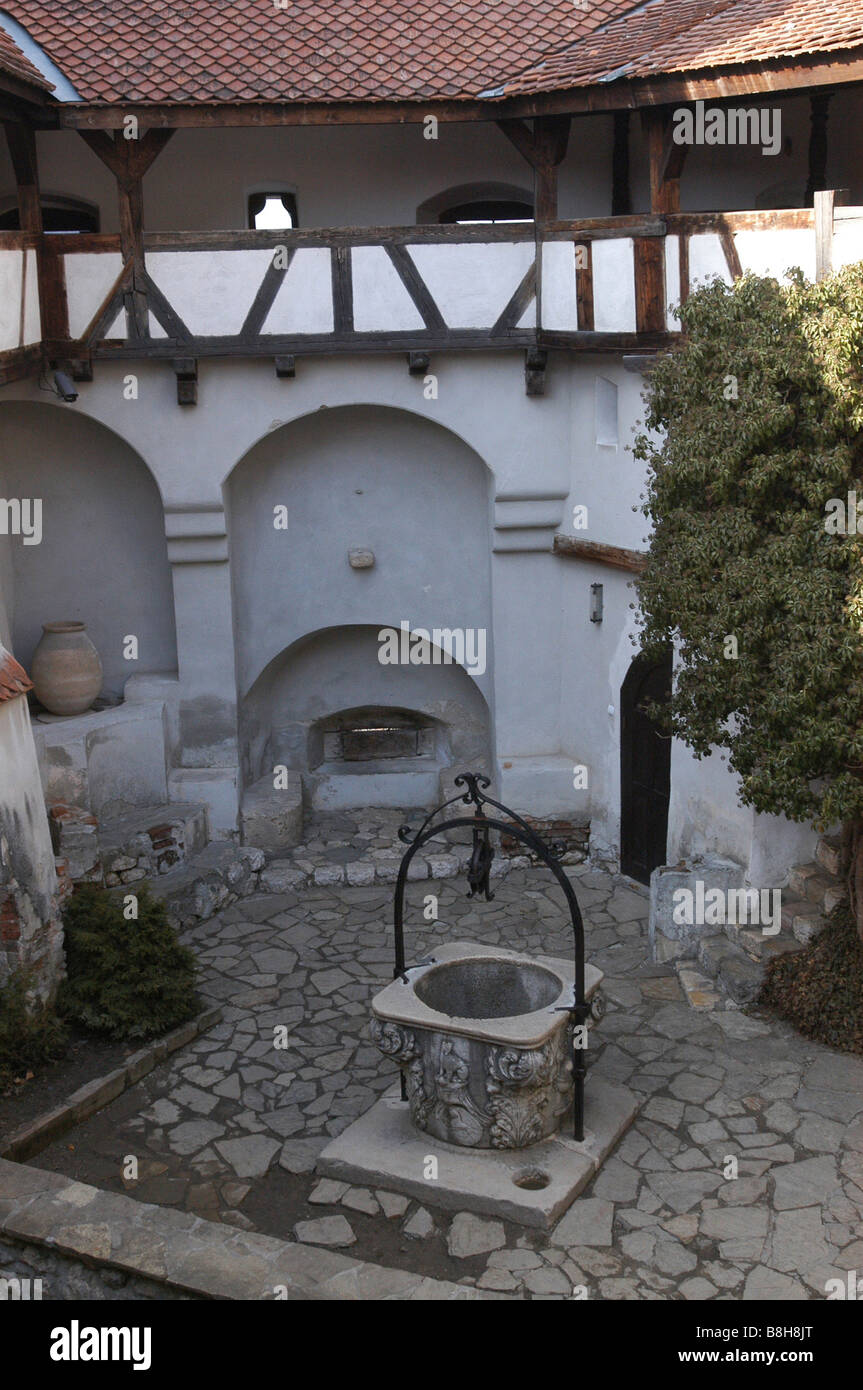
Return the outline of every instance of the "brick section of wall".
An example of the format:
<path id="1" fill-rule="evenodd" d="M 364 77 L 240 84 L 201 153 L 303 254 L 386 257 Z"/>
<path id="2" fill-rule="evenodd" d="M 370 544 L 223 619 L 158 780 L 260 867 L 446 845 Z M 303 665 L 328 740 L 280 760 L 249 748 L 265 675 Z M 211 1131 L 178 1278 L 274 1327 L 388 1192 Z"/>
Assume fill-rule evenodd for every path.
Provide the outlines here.
<path id="1" fill-rule="evenodd" d="M 0 942 L 4 949 L 11 947 L 17 951 L 17 943 L 21 937 L 20 920 L 17 903 L 13 893 L 9 890 L 0 890 Z"/>
<path id="2" fill-rule="evenodd" d="M 569 863 L 578 862 L 587 855 L 590 830 L 590 823 L 582 820 L 578 821 L 561 817 L 538 818 L 525 815 L 521 818 L 550 846 L 564 845 L 564 852 L 561 863 Z M 528 848 L 514 836 L 501 833 L 501 852 L 508 856 L 522 855 L 529 852 Z"/>

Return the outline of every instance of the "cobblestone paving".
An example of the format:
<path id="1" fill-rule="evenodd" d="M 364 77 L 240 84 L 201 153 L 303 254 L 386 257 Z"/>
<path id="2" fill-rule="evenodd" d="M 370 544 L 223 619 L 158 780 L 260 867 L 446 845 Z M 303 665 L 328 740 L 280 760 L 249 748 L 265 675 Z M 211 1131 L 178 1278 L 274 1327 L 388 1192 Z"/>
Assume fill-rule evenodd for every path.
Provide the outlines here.
<path id="1" fill-rule="evenodd" d="M 826 1280 L 863 1267 L 863 1062 L 807 1042 L 774 1020 L 730 1010 L 705 1015 L 690 1010 L 670 969 L 650 965 L 646 952 L 646 894 L 585 864 L 569 869 L 587 919 L 588 958 L 605 972 L 606 1017 L 592 1035 L 591 1067 L 642 1096 L 640 1114 L 596 1179 L 549 1234 L 466 1214 L 454 1216 L 405 1198 L 314 1178 L 316 1152 L 391 1086 L 395 1075 L 366 1039 L 370 996 L 392 976 L 391 889 L 338 885 L 246 899 L 190 932 L 205 977 L 204 993 L 224 1005 L 224 1021 L 35 1161 L 144 1200 L 181 1207 L 240 1226 L 345 1249 L 362 1258 L 477 1284 L 484 1289 L 538 1298 L 634 1299 L 824 1299 Z M 493 903 L 467 901 L 462 880 L 412 884 L 412 956 L 444 938 L 476 940 L 544 954 L 569 954 L 571 942 L 558 891 L 539 871 L 516 870 L 497 884 Z M 422 921 L 423 894 L 439 895 L 440 926 Z M 122 1177 L 127 1156 L 138 1157 L 138 1181 Z M 273 1046 L 278 1028 L 288 1029 L 287 1049 Z M 726 1178 L 729 1156 L 737 1159 L 738 1178 Z"/>

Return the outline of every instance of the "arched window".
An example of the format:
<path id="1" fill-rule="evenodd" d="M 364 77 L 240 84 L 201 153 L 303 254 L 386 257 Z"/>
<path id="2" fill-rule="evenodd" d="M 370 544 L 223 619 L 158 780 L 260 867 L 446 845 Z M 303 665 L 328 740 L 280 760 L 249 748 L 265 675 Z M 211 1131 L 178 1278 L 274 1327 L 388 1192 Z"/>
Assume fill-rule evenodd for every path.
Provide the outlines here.
<path id="1" fill-rule="evenodd" d="M 481 183 L 455 187 L 426 201 L 417 209 L 417 221 L 421 224 L 489 224 L 501 222 L 529 222 L 535 218 L 532 193 L 516 186 L 493 183 Z"/>
<path id="2" fill-rule="evenodd" d="M 270 191 L 265 190 L 250 193 L 248 197 L 248 226 L 252 229 L 271 229 L 278 230 L 295 228 L 298 224 L 296 196 L 292 192 L 278 190 Z"/>
<path id="3" fill-rule="evenodd" d="M 42 219 L 44 232 L 98 232 L 100 228 L 100 213 L 96 205 L 74 197 L 44 194 L 41 199 Z M 17 199 L 5 198 L 0 203 L 0 231 L 20 230 L 20 220 Z"/>

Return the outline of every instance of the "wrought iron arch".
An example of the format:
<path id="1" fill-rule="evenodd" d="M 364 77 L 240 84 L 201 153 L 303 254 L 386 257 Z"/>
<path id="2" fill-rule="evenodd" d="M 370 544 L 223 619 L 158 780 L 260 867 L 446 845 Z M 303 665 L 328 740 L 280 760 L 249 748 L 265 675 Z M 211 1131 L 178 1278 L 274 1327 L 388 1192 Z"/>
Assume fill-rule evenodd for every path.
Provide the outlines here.
<path id="1" fill-rule="evenodd" d="M 550 869 L 564 893 L 571 917 L 574 951 L 574 1001 L 567 1007 L 577 1028 L 585 1025 L 589 1017 L 600 1016 L 585 999 L 584 929 L 582 916 L 574 890 L 559 861 L 564 846 L 549 846 L 517 813 L 483 793 L 491 781 L 486 775 L 465 772 L 455 778 L 455 785 L 466 789 L 432 811 L 416 833 L 407 824 L 399 829 L 399 837 L 408 847 L 400 863 L 394 894 L 394 937 L 395 959 L 394 978 L 408 978 L 404 947 L 404 898 L 410 864 L 418 850 L 447 830 L 462 826 L 472 829 L 473 847 L 467 870 L 470 898 L 484 892 L 487 902 L 494 898 L 489 879 L 495 854 L 489 832 L 496 830 L 513 836 L 533 852 Z M 584 1047 L 573 1048 L 573 1131 L 576 1141 L 584 1139 L 584 1086 L 586 1071 Z M 462 814 L 440 821 L 436 817 L 457 803 L 475 807 L 472 815 Z M 492 807 L 509 819 L 503 820 L 486 814 L 486 806 Z M 402 1077 L 402 1095 L 405 1099 L 405 1085 Z"/>

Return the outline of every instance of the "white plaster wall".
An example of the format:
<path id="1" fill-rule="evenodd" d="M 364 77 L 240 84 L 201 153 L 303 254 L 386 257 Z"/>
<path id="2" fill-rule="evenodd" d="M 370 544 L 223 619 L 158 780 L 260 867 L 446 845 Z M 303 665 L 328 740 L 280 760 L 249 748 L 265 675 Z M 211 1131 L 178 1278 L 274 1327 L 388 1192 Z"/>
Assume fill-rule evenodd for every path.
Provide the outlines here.
<path id="1" fill-rule="evenodd" d="M 0 351 L 7 350 L 18 346 L 20 342 L 20 320 L 22 285 L 22 276 L 24 260 L 22 251 L 18 249 L 0 250 Z"/>
<path id="2" fill-rule="evenodd" d="M 176 665 L 172 594 L 158 489 L 144 465 L 120 439 L 91 422 L 74 406 L 4 401 L 0 406 L 0 437 L 5 465 L 4 494 L 42 500 L 42 542 L 25 546 L 17 536 L 11 546 L 15 598 L 13 651 L 28 670 L 44 622 L 59 619 L 84 620 L 102 659 L 105 691 L 120 695 L 127 677 L 142 671 L 172 670 Z M 123 640 L 128 634 L 139 637 L 139 661 L 123 659 Z"/>
<path id="3" fill-rule="evenodd" d="M 412 415 L 365 406 L 317 413 L 273 433 L 259 443 L 231 475 L 227 489 L 240 691 L 246 691 L 268 663 L 300 637 L 323 628 L 365 623 L 397 627 L 403 619 L 420 628 L 478 628 L 490 634 L 489 511 L 490 476 L 483 462 L 452 435 Z M 353 547 L 369 547 L 376 555 L 374 569 L 356 571 L 347 562 Z M 274 507 L 288 506 L 289 531 L 274 529 Z M 486 692 L 491 686 L 491 645 L 488 637 L 488 670 L 476 680 Z M 351 704 L 372 703 L 359 688 Z"/>

